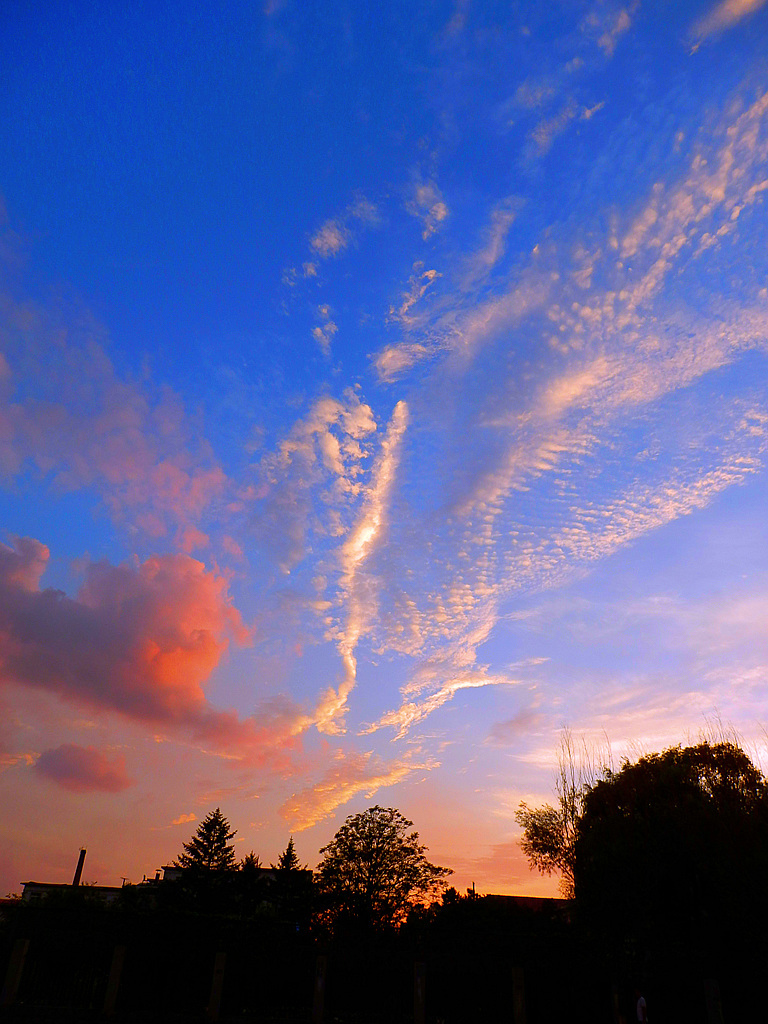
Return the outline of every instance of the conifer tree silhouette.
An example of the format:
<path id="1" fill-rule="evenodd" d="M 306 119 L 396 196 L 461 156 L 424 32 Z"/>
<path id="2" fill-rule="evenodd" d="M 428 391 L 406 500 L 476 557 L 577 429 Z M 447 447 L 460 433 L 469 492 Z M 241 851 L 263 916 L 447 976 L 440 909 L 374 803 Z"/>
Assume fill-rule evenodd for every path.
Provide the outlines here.
<path id="1" fill-rule="evenodd" d="M 189 842 L 183 844 L 184 850 L 175 862 L 175 866 L 189 869 L 207 871 L 220 871 L 235 870 L 236 866 L 234 845 L 230 842 L 237 831 L 231 829 L 228 821 L 218 806 L 214 811 L 210 812 L 200 824 L 195 834 Z"/>

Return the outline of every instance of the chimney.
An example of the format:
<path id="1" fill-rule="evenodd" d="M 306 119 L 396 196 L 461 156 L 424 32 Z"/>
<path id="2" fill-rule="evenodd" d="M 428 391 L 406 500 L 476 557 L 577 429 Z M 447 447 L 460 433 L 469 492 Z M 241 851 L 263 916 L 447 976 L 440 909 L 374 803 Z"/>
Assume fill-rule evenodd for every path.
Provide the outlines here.
<path id="1" fill-rule="evenodd" d="M 81 848 L 79 855 L 78 863 L 72 884 L 72 887 L 78 887 L 81 879 L 86 852 L 86 848 Z"/>

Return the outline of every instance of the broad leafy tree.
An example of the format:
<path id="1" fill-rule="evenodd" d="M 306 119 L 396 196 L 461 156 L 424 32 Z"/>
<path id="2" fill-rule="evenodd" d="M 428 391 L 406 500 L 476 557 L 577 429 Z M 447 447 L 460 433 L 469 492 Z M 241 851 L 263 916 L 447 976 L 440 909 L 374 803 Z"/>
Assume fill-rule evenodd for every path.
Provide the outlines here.
<path id="1" fill-rule="evenodd" d="M 380 929 L 401 923 L 412 905 L 429 900 L 444 888 L 444 880 L 451 870 L 428 862 L 425 847 L 419 843 L 419 834 L 412 830 L 412 823 L 397 810 L 376 805 L 361 813 L 349 816 L 332 841 L 320 851 L 322 858 L 317 870 L 316 881 L 324 916 L 331 922 L 342 920 L 367 929 Z"/>
<path id="2" fill-rule="evenodd" d="M 573 804 L 534 809 L 522 807 L 517 817 L 524 827 L 523 847 L 532 863 L 542 870 L 560 870 L 572 885 L 573 919 L 593 961 L 602 963 L 630 989 L 640 976 L 652 979 L 658 992 L 662 988 L 668 1014 L 684 1020 L 692 1011 L 704 1018 L 704 988 L 717 980 L 730 1003 L 726 1019 L 753 1020 L 765 997 L 760 984 L 768 951 L 764 925 L 768 912 L 768 782 L 743 750 L 733 742 L 704 742 L 689 747 L 676 747 L 623 763 L 617 771 L 605 767 L 594 779 L 575 786 Z"/>
<path id="3" fill-rule="evenodd" d="M 574 850 L 574 874 L 577 898 L 616 926 L 654 934 L 665 916 L 696 933 L 717 915 L 728 915 L 756 884 L 755 874 L 764 874 L 768 818 L 768 786 L 760 771 L 737 745 L 728 742 L 673 748 L 626 763 L 616 772 L 610 772 L 585 793 Z M 743 879 L 752 876 L 745 890 Z"/>
<path id="4" fill-rule="evenodd" d="M 585 794 L 574 849 L 575 901 L 579 918 L 586 927 L 599 956 L 614 964 L 614 970 L 665 979 L 668 1005 L 688 986 L 688 1005 L 700 1000 L 707 979 L 717 979 L 730 1004 L 724 1019 L 751 1020 L 764 997 L 757 979 L 763 976 L 768 947 L 764 933 L 768 903 L 768 784 L 746 753 L 733 743 L 721 742 L 673 748 L 626 763 L 616 772 L 609 772 Z"/>
<path id="5" fill-rule="evenodd" d="M 195 834 L 189 842 L 183 844 L 183 851 L 174 863 L 176 866 L 197 871 L 216 872 L 236 870 L 237 866 L 234 846 L 231 841 L 236 833 L 231 827 L 218 806 L 214 811 L 210 812 L 200 824 Z"/>

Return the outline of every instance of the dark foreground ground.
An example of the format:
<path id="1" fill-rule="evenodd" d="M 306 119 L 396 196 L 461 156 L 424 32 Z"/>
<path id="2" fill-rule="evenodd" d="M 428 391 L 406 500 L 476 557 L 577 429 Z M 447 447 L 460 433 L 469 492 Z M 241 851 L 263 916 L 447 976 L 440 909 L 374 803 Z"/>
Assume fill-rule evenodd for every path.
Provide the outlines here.
<path id="1" fill-rule="evenodd" d="M 674 958 L 660 962 L 647 950 L 612 948 L 610 941 L 597 944 L 570 919 L 567 907 L 556 900 L 535 910 L 487 898 L 459 903 L 390 935 L 321 936 L 304 927 L 273 919 L 243 921 L 180 913 L 127 912 L 86 906 L 12 908 L 0 925 L 0 982 L 4 982 L 0 1020 L 14 1024 L 76 1024 L 110 1020 L 118 1024 L 183 1024 L 206 1021 L 235 1024 L 489 1024 L 500 1020 L 512 1024 L 613 1024 L 634 1020 L 635 985 L 644 989 L 652 1024 L 733 1024 L 762 1019 L 764 962 L 755 948 L 755 963 L 719 964 L 691 960 L 682 941 Z"/>

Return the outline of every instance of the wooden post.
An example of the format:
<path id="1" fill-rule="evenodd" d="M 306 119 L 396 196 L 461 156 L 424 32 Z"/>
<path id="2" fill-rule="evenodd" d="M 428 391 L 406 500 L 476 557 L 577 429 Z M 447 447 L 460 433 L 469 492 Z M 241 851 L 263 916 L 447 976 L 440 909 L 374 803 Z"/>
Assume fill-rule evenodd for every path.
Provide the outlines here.
<path id="1" fill-rule="evenodd" d="M 719 984 L 716 979 L 707 979 L 704 983 L 707 1018 L 706 1016 L 707 1024 L 723 1024 L 723 1016 Z"/>
<path id="2" fill-rule="evenodd" d="M 210 1021 L 215 1022 L 219 1020 L 221 1002 L 223 987 L 223 983 L 226 961 L 226 952 L 221 951 L 216 954 L 214 970 L 209 1001 L 206 1013 L 206 1018 Z"/>
<path id="3" fill-rule="evenodd" d="M 117 945 L 114 949 L 105 995 L 103 1009 L 103 1014 L 108 1017 L 114 1015 L 116 1003 L 126 952 L 126 945 Z"/>
<path id="4" fill-rule="evenodd" d="M 526 1024 L 526 1010 L 524 976 L 524 969 L 520 966 L 512 968 L 513 1003 L 513 1018 L 514 1024 Z"/>
<path id="5" fill-rule="evenodd" d="M 415 961 L 414 966 L 414 1024 L 425 1024 L 426 1010 L 426 964 L 422 961 Z"/>
<path id="6" fill-rule="evenodd" d="M 327 968 L 327 957 L 324 955 L 318 955 L 316 959 L 315 976 L 313 999 L 312 1014 L 311 1018 L 312 1024 L 322 1024 L 324 1008 L 324 1002 L 326 986 Z"/>
<path id="7" fill-rule="evenodd" d="M 14 1003 L 20 983 L 26 958 L 30 944 L 30 939 L 19 939 L 15 941 L 12 951 L 0 1000 L 0 1005 L 6 1007 L 10 1006 Z"/>

